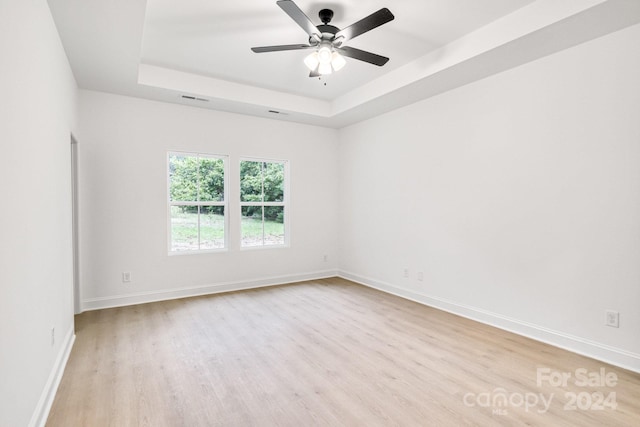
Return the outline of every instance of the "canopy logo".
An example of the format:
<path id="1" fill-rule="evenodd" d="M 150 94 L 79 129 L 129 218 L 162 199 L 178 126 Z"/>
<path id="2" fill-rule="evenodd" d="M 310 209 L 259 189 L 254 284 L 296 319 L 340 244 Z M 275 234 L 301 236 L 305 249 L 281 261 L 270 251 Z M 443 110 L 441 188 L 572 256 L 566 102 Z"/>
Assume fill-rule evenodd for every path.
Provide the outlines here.
<path id="1" fill-rule="evenodd" d="M 541 387 L 582 389 L 582 391 L 564 391 L 563 410 L 570 411 L 583 410 L 600 411 L 617 409 L 616 392 L 605 389 L 617 387 L 618 378 L 615 372 L 607 372 L 604 367 L 594 372 L 584 368 L 579 368 L 572 371 L 560 371 L 545 367 L 536 369 L 536 387 Z M 477 393 L 466 393 L 463 397 L 464 406 L 473 407 L 490 408 L 493 415 L 508 415 L 509 408 L 523 408 L 525 412 L 535 411 L 539 413 L 547 413 L 556 397 L 556 393 L 528 392 L 510 392 L 503 388 L 496 388 L 492 391 Z M 562 397 L 559 393 L 558 400 L 562 402 Z"/>
<path id="2" fill-rule="evenodd" d="M 492 392 L 472 393 L 466 393 L 463 398 L 465 406 L 473 407 L 476 406 L 486 408 L 492 408 L 492 414 L 497 415 L 508 415 L 508 408 L 518 408 L 523 407 L 526 412 L 528 412 L 535 409 L 538 413 L 545 413 L 548 411 L 554 396 L 552 393 L 547 399 L 543 393 L 535 393 L 531 392 L 523 393 L 515 392 L 509 393 L 506 389 L 500 388 L 496 388 Z"/>

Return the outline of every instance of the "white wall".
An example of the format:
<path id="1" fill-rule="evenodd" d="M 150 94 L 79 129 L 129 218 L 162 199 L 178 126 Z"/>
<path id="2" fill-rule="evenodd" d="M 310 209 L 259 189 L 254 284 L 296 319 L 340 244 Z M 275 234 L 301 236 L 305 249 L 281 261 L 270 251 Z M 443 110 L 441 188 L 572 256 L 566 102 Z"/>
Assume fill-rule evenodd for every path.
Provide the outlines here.
<path id="1" fill-rule="evenodd" d="M 72 279 L 70 137 L 75 119 L 75 83 L 46 2 L 13 0 L 0 3 L 0 124 L 2 203 L 0 217 L 0 426 L 40 425 L 47 412 L 73 338 L 73 288 Z M 51 328 L 55 328 L 55 344 L 51 344 Z"/>
<path id="2" fill-rule="evenodd" d="M 244 116 L 185 106 L 155 102 L 89 91 L 80 91 L 80 120 L 82 131 L 80 151 L 80 227 L 81 279 L 83 306 L 87 309 L 260 285 L 273 284 L 335 274 L 337 238 L 337 131 L 310 126 Z M 171 150 L 230 155 L 230 182 L 231 250 L 223 253 L 171 256 L 167 255 L 167 187 L 166 155 Z M 237 191 L 239 187 L 238 168 L 240 155 L 290 160 L 291 177 L 291 247 L 283 249 L 240 250 L 237 230 L 239 226 Z M 124 270 L 132 273 L 132 283 L 122 283 L 121 274 Z M 322 260 L 325 253 L 330 261 Z"/>
<path id="3" fill-rule="evenodd" d="M 346 277 L 512 330 L 640 370 L 640 66 L 640 26 L 635 26 L 342 130 L 340 134 L 340 267 Z M 607 308 L 620 311 L 620 329 L 603 325 Z M 424 272 L 424 281 L 417 280 L 417 272 Z M 404 267 L 409 269 L 409 278 L 403 278 Z"/>

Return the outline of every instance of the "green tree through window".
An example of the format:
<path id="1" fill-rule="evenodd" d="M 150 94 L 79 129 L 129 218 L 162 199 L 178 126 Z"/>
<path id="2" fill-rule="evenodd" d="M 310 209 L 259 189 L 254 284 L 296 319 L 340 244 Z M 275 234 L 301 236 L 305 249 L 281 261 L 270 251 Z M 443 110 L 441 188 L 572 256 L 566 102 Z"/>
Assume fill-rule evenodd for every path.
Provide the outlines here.
<path id="1" fill-rule="evenodd" d="M 200 154 L 182 153 L 169 153 L 168 166 L 169 170 L 170 252 L 187 251 L 195 251 L 219 249 L 226 247 L 226 225 L 227 221 L 226 212 L 226 180 L 225 176 L 226 162 L 225 157 Z"/>
<path id="2" fill-rule="evenodd" d="M 274 245 L 285 245 L 285 226 L 286 212 L 285 199 L 286 177 L 286 162 L 278 161 L 242 160 L 240 164 L 240 184 L 241 192 L 240 196 L 241 214 L 241 239 L 243 247 Z"/>

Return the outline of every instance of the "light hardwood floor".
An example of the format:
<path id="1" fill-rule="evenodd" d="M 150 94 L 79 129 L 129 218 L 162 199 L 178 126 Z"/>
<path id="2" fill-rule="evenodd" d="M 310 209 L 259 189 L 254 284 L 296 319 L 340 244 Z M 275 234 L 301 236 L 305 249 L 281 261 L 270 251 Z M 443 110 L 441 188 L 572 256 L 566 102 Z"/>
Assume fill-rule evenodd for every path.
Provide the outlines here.
<path id="1" fill-rule="evenodd" d="M 619 368 L 340 279 L 328 279 L 283 286 L 88 312 L 76 316 L 76 341 L 46 426 L 155 426 L 497 426 L 640 426 L 640 375 Z M 601 373 L 618 378 L 614 385 L 580 387 L 582 369 L 597 380 Z M 570 374 L 567 385 L 553 386 L 546 378 L 538 385 L 537 368 L 553 377 Z"/>

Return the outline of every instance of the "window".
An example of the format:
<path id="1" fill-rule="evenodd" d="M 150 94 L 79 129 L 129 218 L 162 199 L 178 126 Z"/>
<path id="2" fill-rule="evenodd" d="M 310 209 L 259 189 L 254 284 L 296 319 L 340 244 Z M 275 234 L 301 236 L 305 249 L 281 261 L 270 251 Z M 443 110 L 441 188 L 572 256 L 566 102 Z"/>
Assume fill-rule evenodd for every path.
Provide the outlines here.
<path id="1" fill-rule="evenodd" d="M 287 241 L 286 231 L 287 225 L 286 205 L 287 199 L 288 163 L 285 161 L 244 160 L 240 161 L 240 182 L 241 192 L 240 196 L 241 218 L 241 247 L 249 247 L 279 245 L 285 245 Z"/>
<path id="2" fill-rule="evenodd" d="M 168 153 L 169 201 L 169 253 L 192 251 L 205 251 L 226 248 L 227 210 L 226 157 L 202 154 L 184 153 L 174 153 Z"/>

